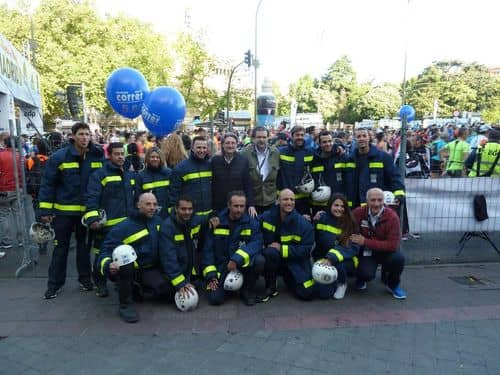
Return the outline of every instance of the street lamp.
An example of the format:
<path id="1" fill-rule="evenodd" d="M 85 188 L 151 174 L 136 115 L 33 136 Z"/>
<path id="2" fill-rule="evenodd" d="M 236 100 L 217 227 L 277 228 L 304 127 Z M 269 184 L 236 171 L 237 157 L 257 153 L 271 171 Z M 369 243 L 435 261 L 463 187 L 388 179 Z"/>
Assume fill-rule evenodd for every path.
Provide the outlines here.
<path id="1" fill-rule="evenodd" d="M 257 72 L 259 63 L 258 58 L 257 50 L 258 40 L 258 15 L 261 4 L 263 0 L 259 0 L 259 2 L 256 9 L 255 18 L 255 43 L 254 66 L 254 125 L 258 124 L 257 123 Z"/>
<path id="2" fill-rule="evenodd" d="M 233 132 L 232 131 L 232 122 L 231 122 L 229 117 L 230 103 L 230 91 L 232 78 L 234 73 L 238 67 L 244 63 L 243 61 L 231 68 L 230 75 L 229 75 L 227 91 L 226 96 L 226 118 L 228 122 L 229 131 Z"/>

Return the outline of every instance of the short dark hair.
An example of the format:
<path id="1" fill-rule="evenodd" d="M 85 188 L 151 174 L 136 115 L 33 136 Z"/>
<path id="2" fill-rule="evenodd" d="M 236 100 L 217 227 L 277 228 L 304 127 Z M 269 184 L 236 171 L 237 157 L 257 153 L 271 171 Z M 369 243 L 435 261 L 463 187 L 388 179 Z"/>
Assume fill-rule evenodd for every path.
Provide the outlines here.
<path id="1" fill-rule="evenodd" d="M 118 148 L 122 148 L 124 147 L 122 143 L 120 142 L 110 142 L 107 149 L 109 155 L 114 151 L 112 150 Z"/>
<path id="2" fill-rule="evenodd" d="M 90 131 L 90 127 L 87 123 L 81 122 L 77 122 L 72 126 L 71 131 L 74 136 L 80 129 L 86 129 Z"/>
<path id="3" fill-rule="evenodd" d="M 207 138 L 203 136 L 195 136 L 192 141 L 191 145 L 194 146 L 195 142 L 198 141 L 202 141 L 207 142 Z"/>
<path id="4" fill-rule="evenodd" d="M 319 133 L 318 138 L 319 139 L 323 136 L 332 136 L 331 132 L 330 132 L 326 130 L 323 130 Z"/>
<path id="5" fill-rule="evenodd" d="M 232 138 L 238 143 L 238 138 L 234 133 L 230 132 L 229 132 L 225 134 L 224 135 L 222 140 L 222 144 L 226 139 L 227 138 L 231 137 Z"/>
<path id="6" fill-rule="evenodd" d="M 304 127 L 300 125 L 295 125 L 297 126 L 292 127 L 291 131 L 291 135 L 293 136 L 295 132 L 300 131 L 305 133 L 305 129 Z"/>
<path id="7" fill-rule="evenodd" d="M 269 129 L 265 128 L 267 127 L 260 126 L 258 126 L 252 129 L 252 138 L 255 138 L 256 136 L 256 132 L 259 131 L 265 131 L 267 136 L 269 136 Z"/>
<path id="8" fill-rule="evenodd" d="M 246 197 L 245 193 L 241 190 L 236 190 L 229 192 L 227 196 L 227 203 L 229 204 L 234 196 L 243 197 L 247 198 Z"/>
<path id="9" fill-rule="evenodd" d="M 193 199 L 189 195 L 185 194 L 181 195 L 180 195 L 175 204 L 175 207 L 178 208 L 180 203 L 180 201 L 184 201 L 193 203 Z"/>

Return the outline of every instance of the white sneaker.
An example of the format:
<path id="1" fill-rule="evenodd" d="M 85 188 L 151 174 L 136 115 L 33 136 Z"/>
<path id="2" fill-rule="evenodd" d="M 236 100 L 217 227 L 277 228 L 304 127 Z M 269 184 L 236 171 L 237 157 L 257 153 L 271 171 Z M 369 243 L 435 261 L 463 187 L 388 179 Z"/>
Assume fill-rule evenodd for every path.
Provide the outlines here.
<path id="1" fill-rule="evenodd" d="M 333 298 L 339 300 L 344 298 L 347 288 L 347 283 L 343 283 L 345 284 L 338 284 L 337 288 L 333 296 Z"/>

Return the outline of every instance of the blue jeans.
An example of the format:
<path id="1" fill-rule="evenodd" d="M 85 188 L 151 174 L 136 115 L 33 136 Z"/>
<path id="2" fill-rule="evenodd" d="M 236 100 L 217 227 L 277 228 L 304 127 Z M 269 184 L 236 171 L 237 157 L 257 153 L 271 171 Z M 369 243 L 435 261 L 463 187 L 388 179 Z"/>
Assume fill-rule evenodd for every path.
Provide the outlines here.
<path id="1" fill-rule="evenodd" d="M 0 192 L 0 245 L 17 245 L 14 241 L 15 238 L 21 243 L 22 233 L 22 227 L 20 222 L 21 216 L 19 213 L 16 191 L 11 191 L 7 192 Z"/>

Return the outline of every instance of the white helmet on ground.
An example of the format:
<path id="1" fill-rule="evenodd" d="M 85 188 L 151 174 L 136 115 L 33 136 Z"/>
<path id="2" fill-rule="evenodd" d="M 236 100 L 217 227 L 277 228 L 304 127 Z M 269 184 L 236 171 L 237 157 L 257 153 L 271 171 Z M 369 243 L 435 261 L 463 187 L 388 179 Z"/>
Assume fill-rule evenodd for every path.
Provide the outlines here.
<path id="1" fill-rule="evenodd" d="M 113 262 L 117 262 L 120 267 L 132 263 L 137 260 L 137 255 L 133 247 L 129 245 L 123 244 L 125 245 L 120 245 L 115 248 L 112 254 Z"/>
<path id="2" fill-rule="evenodd" d="M 326 202 L 330 199 L 331 193 L 331 188 L 326 185 L 322 185 L 317 188 L 311 193 L 311 197 L 314 202 L 322 203 Z"/>
<path id="3" fill-rule="evenodd" d="M 312 273 L 313 279 L 317 282 L 321 284 L 330 284 L 336 281 L 338 276 L 337 269 L 333 266 L 323 263 L 320 261 L 316 261 L 313 266 Z"/>
<path id="4" fill-rule="evenodd" d="M 301 193 L 307 194 L 311 193 L 314 189 L 315 184 L 311 174 L 310 173 L 308 169 L 307 169 L 304 174 L 299 185 L 296 188 L 296 190 Z"/>
<path id="5" fill-rule="evenodd" d="M 55 233 L 50 224 L 48 224 L 37 222 L 33 222 L 30 227 L 29 233 L 34 242 L 41 244 L 43 244 L 54 239 L 55 237 Z"/>
<path id="6" fill-rule="evenodd" d="M 98 212 L 98 218 L 97 223 L 101 225 L 103 225 L 106 223 L 107 219 L 106 211 L 103 209 L 99 209 Z M 84 216 L 83 215 L 81 219 L 81 223 L 84 227 L 88 227 L 88 226 L 84 218 Z"/>
<path id="7" fill-rule="evenodd" d="M 387 205 L 394 205 L 395 203 L 395 195 L 390 191 L 385 191 L 383 192 L 384 196 L 384 203 Z"/>
<path id="8" fill-rule="evenodd" d="M 175 303 L 178 309 L 183 312 L 193 310 L 196 308 L 199 301 L 199 297 L 197 292 L 196 292 L 195 288 L 191 288 L 189 292 L 187 295 L 183 295 L 178 290 L 175 294 Z"/>
<path id="9" fill-rule="evenodd" d="M 242 273 L 236 270 L 237 271 L 232 271 L 228 273 L 225 279 L 224 284 L 224 290 L 229 291 L 238 291 L 242 287 L 244 279 Z"/>

